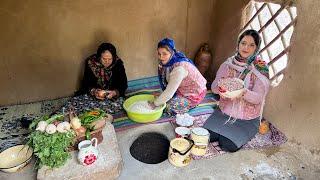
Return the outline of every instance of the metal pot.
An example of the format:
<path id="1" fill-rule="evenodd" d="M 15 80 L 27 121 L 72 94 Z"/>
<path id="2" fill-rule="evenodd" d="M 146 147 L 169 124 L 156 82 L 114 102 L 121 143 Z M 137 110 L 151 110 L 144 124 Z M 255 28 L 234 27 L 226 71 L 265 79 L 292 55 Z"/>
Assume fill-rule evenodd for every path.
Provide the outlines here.
<path id="1" fill-rule="evenodd" d="M 202 156 L 206 154 L 207 148 L 209 141 L 210 134 L 209 131 L 203 128 L 199 127 L 195 128 L 194 127 L 191 131 L 191 138 L 194 142 L 194 145 L 191 151 L 192 154 L 198 156 Z"/>
<path id="2" fill-rule="evenodd" d="M 178 167 L 183 167 L 188 165 L 189 163 L 190 165 L 191 159 L 190 152 L 194 144 L 195 143 L 191 140 L 187 138 L 176 138 L 170 141 L 170 143 L 169 153 L 168 158 L 170 163 L 175 166 Z"/>

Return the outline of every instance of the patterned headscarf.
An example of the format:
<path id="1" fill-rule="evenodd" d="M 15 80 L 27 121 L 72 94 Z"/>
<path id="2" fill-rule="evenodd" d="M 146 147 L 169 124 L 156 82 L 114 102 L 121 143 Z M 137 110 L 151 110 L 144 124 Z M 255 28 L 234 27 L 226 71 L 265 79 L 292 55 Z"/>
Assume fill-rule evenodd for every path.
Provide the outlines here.
<path id="1" fill-rule="evenodd" d="M 260 37 L 258 32 L 254 30 L 250 29 L 252 30 L 247 30 L 240 35 L 238 41 L 237 47 L 237 51 L 235 55 L 235 58 L 237 61 L 247 63 L 247 67 L 242 73 L 243 77 L 244 76 L 250 71 L 248 68 L 252 63 L 258 71 L 267 77 L 269 77 L 269 70 L 267 64 L 262 60 L 261 59 L 259 55 L 259 51 L 261 43 L 261 37 Z M 240 55 L 239 50 L 239 46 L 240 42 L 244 36 L 248 36 L 247 35 L 253 37 L 256 45 L 257 46 L 255 51 L 252 55 L 247 58 L 244 58 Z"/>
<path id="2" fill-rule="evenodd" d="M 182 62 L 186 62 L 190 63 L 194 65 L 193 61 L 186 57 L 183 53 L 179 52 L 175 49 L 175 44 L 173 40 L 168 38 L 165 38 L 158 43 L 158 48 L 166 46 L 168 47 L 171 53 L 172 54 L 168 63 L 166 64 L 162 64 L 160 61 L 158 68 L 158 76 L 162 90 L 164 90 L 166 87 L 168 83 L 167 79 L 166 78 L 166 74 L 171 72 L 175 63 Z"/>

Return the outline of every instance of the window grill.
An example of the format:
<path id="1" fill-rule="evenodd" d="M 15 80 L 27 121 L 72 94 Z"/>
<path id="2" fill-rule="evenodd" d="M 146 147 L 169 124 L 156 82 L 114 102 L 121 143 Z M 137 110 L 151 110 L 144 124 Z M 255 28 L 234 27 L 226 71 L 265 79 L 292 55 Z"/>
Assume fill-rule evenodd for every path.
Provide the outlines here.
<path id="1" fill-rule="evenodd" d="M 263 60 L 267 62 L 269 66 L 269 76 L 273 86 L 278 85 L 282 79 L 287 65 L 288 55 L 290 51 L 290 41 L 293 31 L 295 25 L 297 21 L 297 17 L 296 8 L 292 6 L 292 0 L 285 1 L 281 4 L 267 3 L 257 2 L 252 0 L 245 9 L 245 13 L 249 15 L 248 19 L 241 30 L 241 32 L 247 29 L 254 29 L 258 31 L 262 37 L 261 48 L 259 52 Z"/>

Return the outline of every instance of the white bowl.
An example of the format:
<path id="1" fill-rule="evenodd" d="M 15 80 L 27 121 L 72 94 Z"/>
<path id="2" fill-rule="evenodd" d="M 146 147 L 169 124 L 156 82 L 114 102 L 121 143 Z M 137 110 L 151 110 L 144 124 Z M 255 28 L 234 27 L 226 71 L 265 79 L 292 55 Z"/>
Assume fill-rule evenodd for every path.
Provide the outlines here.
<path id="1" fill-rule="evenodd" d="M 232 91 L 225 90 L 227 91 L 225 92 L 221 92 L 220 90 L 220 94 L 227 98 L 231 98 L 231 99 L 240 97 L 243 93 L 244 89 L 245 91 L 244 85 L 244 81 L 240 79 L 236 78 L 228 78 L 234 80 L 235 80 L 241 84 L 242 84 L 242 86 L 243 88 Z"/>
<path id="2" fill-rule="evenodd" d="M 246 89 L 243 88 L 241 89 L 240 89 L 233 91 L 226 91 L 225 93 L 221 93 L 223 96 L 231 99 L 240 97 L 243 93 L 243 91 Z"/>
<path id="3" fill-rule="evenodd" d="M 176 124 L 181 127 L 189 127 L 193 125 L 194 121 L 194 117 L 189 115 L 190 114 L 185 113 L 183 114 L 177 114 L 176 117 Z"/>
<path id="4" fill-rule="evenodd" d="M 176 138 L 178 138 L 183 137 L 181 138 L 185 137 L 188 137 L 191 133 L 190 129 L 186 127 L 177 127 L 176 129 L 175 127 Z"/>
<path id="5" fill-rule="evenodd" d="M 30 160 L 31 160 L 33 153 L 33 149 L 26 145 L 18 145 L 9 148 L 0 153 L 0 170 L 6 172 L 12 173 L 17 171 L 21 169 L 26 165 L 27 165 Z"/>

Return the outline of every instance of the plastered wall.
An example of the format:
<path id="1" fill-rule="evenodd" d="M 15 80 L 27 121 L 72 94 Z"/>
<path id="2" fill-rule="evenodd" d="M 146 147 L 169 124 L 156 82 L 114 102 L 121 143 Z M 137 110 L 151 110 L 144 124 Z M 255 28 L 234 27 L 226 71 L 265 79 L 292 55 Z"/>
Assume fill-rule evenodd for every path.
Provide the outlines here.
<path id="1" fill-rule="evenodd" d="M 320 63 L 319 59 L 320 55 L 320 19 L 320 1 L 316 0 L 309 0 L 307 1 L 297 1 L 296 3 L 298 19 L 291 41 L 292 47 L 289 56 L 289 60 L 285 77 L 278 87 L 271 89 L 267 102 L 265 110 L 265 116 L 277 125 L 289 138 L 291 140 L 307 145 L 312 149 L 319 150 L 314 152 L 319 152 L 320 148 L 320 119 L 320 98 L 319 94 L 320 90 Z"/>
<path id="2" fill-rule="evenodd" d="M 211 22 L 214 27 L 214 32 L 213 30 L 211 42 L 213 51 L 213 61 L 211 65 L 209 73 L 209 77 L 213 80 L 216 72 L 221 64 L 230 56 L 234 54 L 236 49 L 236 42 L 241 26 L 242 11 L 245 7 L 248 4 L 249 0 L 241 0 L 237 1 L 231 0 L 226 0 L 222 1 L 217 1 L 215 5 L 215 13 Z"/>
<path id="3" fill-rule="evenodd" d="M 192 58 L 200 44 L 210 39 L 212 30 L 211 21 L 213 14 L 213 5 L 215 0 L 103 0 L 78 0 L 74 1 L 56 0 L 1 0 L 0 5 L 0 22 L 2 26 L 0 36 L 0 80 L 1 84 L 0 95 L 0 105 L 23 103 L 68 96 L 76 90 L 82 77 L 83 69 L 83 61 L 86 57 L 95 52 L 97 47 L 100 43 L 108 41 L 113 43 L 117 47 L 119 56 L 124 60 L 128 78 L 133 79 L 155 75 L 157 66 L 156 49 L 157 42 L 164 37 L 174 38 L 178 50 L 183 51 Z"/>

